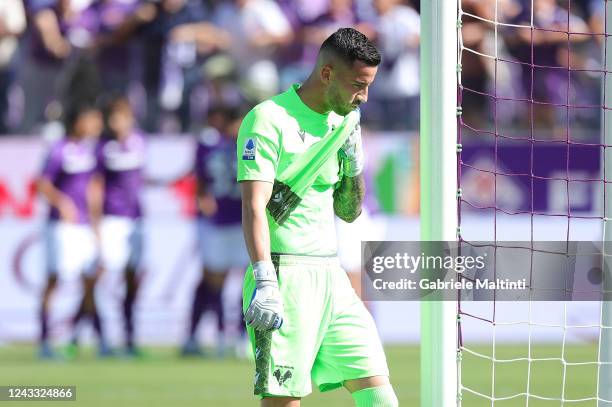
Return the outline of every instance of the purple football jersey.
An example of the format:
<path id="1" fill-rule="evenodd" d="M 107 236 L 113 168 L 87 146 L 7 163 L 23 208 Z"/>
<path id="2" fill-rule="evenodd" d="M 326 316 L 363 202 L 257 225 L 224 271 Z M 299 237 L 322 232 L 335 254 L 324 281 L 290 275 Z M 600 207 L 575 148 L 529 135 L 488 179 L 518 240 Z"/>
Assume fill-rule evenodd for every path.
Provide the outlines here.
<path id="1" fill-rule="evenodd" d="M 51 149 L 43 168 L 42 177 L 47 179 L 60 191 L 70 198 L 75 205 L 78 211 L 78 216 L 77 220 L 80 224 L 89 222 L 89 215 L 87 201 L 87 188 L 95 169 L 96 164 L 95 151 L 95 144 L 89 140 L 72 140 L 66 138 L 54 144 Z M 56 220 L 61 217 L 57 209 L 52 207 L 49 214 L 50 220 Z"/>
<path id="2" fill-rule="evenodd" d="M 103 208 L 104 214 L 134 218 L 139 218 L 142 214 L 140 200 L 140 195 L 143 184 L 143 169 L 145 161 L 145 141 L 140 132 L 134 131 L 129 137 L 122 141 L 109 138 L 105 138 L 99 142 L 96 150 L 97 164 L 97 172 L 103 175 L 105 182 L 105 188 Z"/>
<path id="3" fill-rule="evenodd" d="M 209 220 L 216 225 L 225 225 L 241 223 L 241 199 L 239 186 L 235 180 L 236 166 L 235 142 L 221 135 L 215 129 L 207 128 L 201 133 L 196 151 L 195 166 L 195 172 L 198 183 L 206 185 L 206 189 L 214 196 L 217 201 L 218 210 Z"/>

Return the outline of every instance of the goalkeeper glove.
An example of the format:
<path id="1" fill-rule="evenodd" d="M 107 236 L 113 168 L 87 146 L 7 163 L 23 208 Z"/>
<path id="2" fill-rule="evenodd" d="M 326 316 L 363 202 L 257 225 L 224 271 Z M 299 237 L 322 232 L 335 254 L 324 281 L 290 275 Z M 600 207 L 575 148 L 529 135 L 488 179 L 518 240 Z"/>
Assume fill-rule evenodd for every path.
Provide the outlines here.
<path id="1" fill-rule="evenodd" d="M 246 323 L 255 329 L 262 330 L 272 330 L 281 328 L 283 320 L 283 304 L 279 289 L 275 268 L 271 261 L 260 261 L 253 264 L 253 271 L 256 283 L 256 291 L 250 305 L 245 314 L 245 319 Z"/>
<path id="2" fill-rule="evenodd" d="M 343 164 L 343 175 L 350 177 L 354 177 L 358 175 L 363 171 L 364 163 L 364 157 L 360 126 L 358 123 L 357 125 L 341 148 L 340 153 Z"/>

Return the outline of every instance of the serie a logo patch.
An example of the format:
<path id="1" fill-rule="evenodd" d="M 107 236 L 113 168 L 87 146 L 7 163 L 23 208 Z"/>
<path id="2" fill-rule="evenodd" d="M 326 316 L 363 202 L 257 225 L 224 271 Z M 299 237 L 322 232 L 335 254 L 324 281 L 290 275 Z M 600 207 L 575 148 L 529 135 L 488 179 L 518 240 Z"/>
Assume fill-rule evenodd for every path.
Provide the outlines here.
<path id="1" fill-rule="evenodd" d="M 256 140 L 252 138 L 248 138 L 245 143 L 243 150 L 242 160 L 254 160 L 255 158 L 256 144 Z"/>

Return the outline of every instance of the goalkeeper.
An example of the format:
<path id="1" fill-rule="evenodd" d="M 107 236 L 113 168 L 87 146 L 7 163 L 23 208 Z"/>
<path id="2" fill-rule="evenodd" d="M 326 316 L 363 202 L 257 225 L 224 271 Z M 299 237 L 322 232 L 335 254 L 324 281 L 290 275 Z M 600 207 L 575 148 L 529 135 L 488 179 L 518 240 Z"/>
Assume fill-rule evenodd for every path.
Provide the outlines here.
<path id="1" fill-rule="evenodd" d="M 323 392 L 345 386 L 358 407 L 395 407 L 398 402 L 389 381 L 387 363 L 373 319 L 355 293 L 337 259 L 334 214 L 349 223 L 359 216 L 364 195 L 363 156 L 357 107 L 367 101 L 368 89 L 374 79 L 381 59 L 380 54 L 364 35 L 354 29 L 343 28 L 331 35 L 321 46 L 315 68 L 303 85 L 297 85 L 253 108 L 243 120 L 238 139 L 238 179 L 241 183 L 244 234 L 251 261 L 243 286 L 243 309 L 255 355 L 255 394 L 262 396 L 261 406 L 295 407 L 300 405 L 300 399 L 311 392 L 311 379 Z"/>

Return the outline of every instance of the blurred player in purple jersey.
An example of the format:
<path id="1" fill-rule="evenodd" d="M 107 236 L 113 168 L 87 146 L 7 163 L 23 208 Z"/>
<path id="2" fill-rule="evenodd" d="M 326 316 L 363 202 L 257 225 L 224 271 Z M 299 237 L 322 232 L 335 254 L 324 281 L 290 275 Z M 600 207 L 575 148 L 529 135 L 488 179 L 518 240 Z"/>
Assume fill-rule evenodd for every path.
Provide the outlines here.
<path id="1" fill-rule="evenodd" d="M 90 225 L 89 204 L 91 197 L 90 182 L 95 169 L 95 142 L 102 129 L 102 120 L 100 111 L 93 107 L 81 104 L 68 112 L 66 121 L 67 136 L 54 144 L 51 148 L 43 168 L 38 184 L 39 190 L 49 203 L 50 209 L 45 235 L 47 254 L 47 284 L 44 290 L 40 312 L 41 330 L 40 357 L 51 358 L 55 356 L 48 341 L 49 335 L 49 321 L 50 299 L 59 279 L 69 279 L 76 276 L 82 276 L 84 288 L 83 298 L 73 321 L 73 345 L 76 345 L 78 321 L 85 316 L 90 316 L 99 338 L 100 352 L 103 356 L 108 350 L 104 337 L 94 298 L 94 287 L 97 276 L 97 245 L 95 236 Z"/>
<path id="2" fill-rule="evenodd" d="M 218 345 L 218 354 L 223 355 L 225 348 L 225 334 L 224 313 L 222 301 L 222 291 L 229 270 L 235 268 L 244 269 L 249 262 L 241 229 L 241 210 L 240 189 L 235 180 L 236 162 L 235 146 L 240 120 L 238 109 L 221 106 L 208 110 L 208 126 L 201 132 L 197 145 L 194 170 L 197 180 L 198 232 L 203 269 L 203 275 L 196 289 L 192 309 L 188 337 L 182 349 L 182 355 L 200 355 L 201 351 L 196 339 L 196 332 L 199 321 L 204 312 L 210 310 L 216 314 L 219 334 Z"/>
<path id="3" fill-rule="evenodd" d="M 99 142 L 96 149 L 97 166 L 93 182 L 94 196 L 92 210 L 94 225 L 98 229 L 101 245 L 101 257 L 105 270 L 114 273 L 123 273 L 126 284 L 123 308 L 126 355 L 137 356 L 139 352 L 135 345 L 134 336 L 133 310 L 139 283 L 138 272 L 142 251 L 142 231 L 140 194 L 142 190 L 143 182 L 142 172 L 145 161 L 145 143 L 143 135 L 135 126 L 135 117 L 128 100 L 124 97 L 114 97 L 107 105 L 105 111 L 106 133 Z"/>

